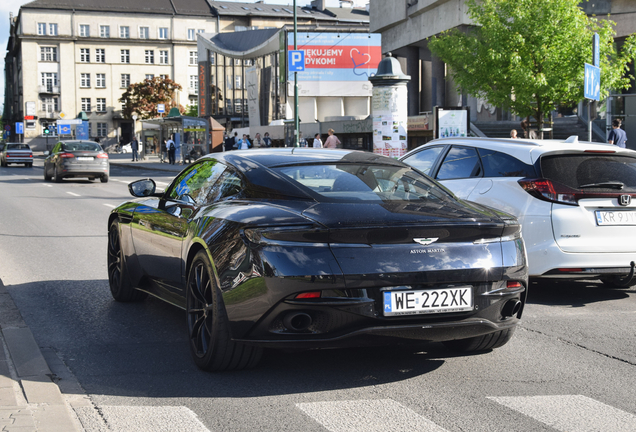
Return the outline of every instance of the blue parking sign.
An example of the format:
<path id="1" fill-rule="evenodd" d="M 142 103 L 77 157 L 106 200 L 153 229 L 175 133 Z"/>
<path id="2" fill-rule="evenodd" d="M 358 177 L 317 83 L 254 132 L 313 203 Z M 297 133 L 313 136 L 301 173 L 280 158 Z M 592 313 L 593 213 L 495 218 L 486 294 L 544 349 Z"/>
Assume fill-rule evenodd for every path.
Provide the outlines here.
<path id="1" fill-rule="evenodd" d="M 301 72 L 305 70 L 305 52 L 301 50 L 289 50 L 288 53 L 288 58 L 289 72 Z"/>
<path id="2" fill-rule="evenodd" d="M 16 134 L 23 134 L 24 132 L 24 123 L 22 122 L 16 122 L 15 124 L 15 128 Z"/>

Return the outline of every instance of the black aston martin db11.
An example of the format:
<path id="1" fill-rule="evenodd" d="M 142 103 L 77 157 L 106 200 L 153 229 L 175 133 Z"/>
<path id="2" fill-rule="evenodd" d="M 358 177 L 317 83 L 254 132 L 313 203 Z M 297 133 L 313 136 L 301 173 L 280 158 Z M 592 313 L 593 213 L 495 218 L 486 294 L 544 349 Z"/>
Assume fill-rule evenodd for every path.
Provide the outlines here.
<path id="1" fill-rule="evenodd" d="M 497 349 L 510 339 L 522 313 L 528 286 L 525 248 L 517 221 L 510 215 L 473 203 L 459 200 L 440 185 L 404 163 L 377 154 L 355 151 L 312 149 L 265 149 L 210 154 L 184 169 L 163 192 L 157 192 L 153 179 L 139 180 L 128 185 L 132 195 L 138 198 L 114 209 L 108 220 L 108 276 L 113 297 L 119 301 L 137 301 L 149 294 L 185 309 L 190 349 L 196 365 L 205 370 L 228 370 L 252 367 L 259 361 L 263 347 L 313 348 L 387 344 L 399 341 L 440 341 L 452 349 L 465 352 Z"/>

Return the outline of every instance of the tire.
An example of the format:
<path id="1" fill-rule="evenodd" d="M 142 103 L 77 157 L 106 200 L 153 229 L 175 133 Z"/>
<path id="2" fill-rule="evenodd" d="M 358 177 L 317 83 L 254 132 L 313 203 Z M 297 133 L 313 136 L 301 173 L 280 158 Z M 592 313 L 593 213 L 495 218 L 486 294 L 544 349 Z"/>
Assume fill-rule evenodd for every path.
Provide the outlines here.
<path id="1" fill-rule="evenodd" d="M 488 334 L 465 339 L 454 340 L 442 342 L 444 345 L 451 350 L 463 353 L 488 351 L 505 345 L 513 336 L 515 328 L 510 328 Z"/>
<path id="2" fill-rule="evenodd" d="M 3 167 L 7 167 L 7 162 L 6 164 L 5 160 L 0 160 L 0 166 Z"/>
<path id="3" fill-rule="evenodd" d="M 44 181 L 50 181 L 52 176 L 48 175 L 47 170 L 46 163 L 44 166 L 44 171 L 43 169 L 44 175 Z"/>
<path id="4" fill-rule="evenodd" d="M 240 344 L 231 340 L 228 320 L 220 291 L 213 276 L 214 274 L 210 261 L 205 251 L 200 251 L 195 257 L 189 271 L 186 289 L 186 317 L 189 343 L 191 354 L 195 363 L 200 369 L 208 371 L 217 371 L 240 370 L 256 366 L 262 355 L 262 348 Z"/>
<path id="5" fill-rule="evenodd" d="M 53 181 L 57 183 L 60 183 L 62 180 L 61 176 L 59 175 L 58 170 L 56 166 L 54 166 L 54 170 Z"/>
<path id="6" fill-rule="evenodd" d="M 104 175 L 100 177 L 100 181 L 103 183 L 107 183 L 109 181 L 109 177 L 108 175 Z"/>
<path id="7" fill-rule="evenodd" d="M 25 165 L 30 168 L 34 165 L 33 164 L 32 162 L 28 163 Z"/>
<path id="8" fill-rule="evenodd" d="M 107 258 L 108 276 L 109 284 L 112 296 L 116 301 L 123 302 L 134 302 L 142 300 L 148 295 L 144 292 L 136 290 L 132 285 L 127 270 L 124 255 L 121 246 L 119 227 L 119 222 L 114 222 L 110 225 L 108 237 L 108 247 Z"/>

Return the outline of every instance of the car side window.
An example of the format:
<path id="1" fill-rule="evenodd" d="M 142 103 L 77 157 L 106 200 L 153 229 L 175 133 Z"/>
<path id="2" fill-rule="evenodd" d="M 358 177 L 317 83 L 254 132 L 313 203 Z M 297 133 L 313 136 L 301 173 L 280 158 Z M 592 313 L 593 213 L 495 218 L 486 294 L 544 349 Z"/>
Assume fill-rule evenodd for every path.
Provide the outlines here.
<path id="1" fill-rule="evenodd" d="M 208 197 L 213 189 L 216 182 L 227 167 L 219 162 L 215 159 L 207 159 L 199 163 L 194 164 L 178 176 L 174 181 L 168 195 L 170 199 L 191 202 L 200 205 L 208 203 Z"/>
<path id="2" fill-rule="evenodd" d="M 507 154 L 492 150 L 482 149 L 478 149 L 484 171 L 484 177 L 536 177 L 535 168 L 531 165 L 529 165 Z"/>
<path id="3" fill-rule="evenodd" d="M 439 155 L 443 149 L 443 146 L 437 146 L 433 147 L 427 148 L 412 155 L 407 158 L 401 160 L 423 173 L 429 175 Z"/>
<path id="4" fill-rule="evenodd" d="M 240 194 L 244 188 L 243 182 L 242 181 L 238 174 L 230 170 L 226 170 L 221 176 L 210 192 L 208 199 L 210 202 L 222 200 L 234 197 Z"/>
<path id="5" fill-rule="evenodd" d="M 453 179 L 477 177 L 482 177 L 482 171 L 479 157 L 475 148 L 469 147 L 465 147 L 453 146 L 445 158 L 441 166 L 436 178 L 441 180 L 448 179 Z"/>

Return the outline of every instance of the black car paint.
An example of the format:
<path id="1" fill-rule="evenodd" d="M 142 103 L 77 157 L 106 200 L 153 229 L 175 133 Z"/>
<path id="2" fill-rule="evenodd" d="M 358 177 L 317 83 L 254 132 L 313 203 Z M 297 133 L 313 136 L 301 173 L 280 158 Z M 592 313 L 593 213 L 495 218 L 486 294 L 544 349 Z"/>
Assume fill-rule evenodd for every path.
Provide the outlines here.
<path id="1" fill-rule="evenodd" d="M 486 207 L 451 199 L 445 208 L 427 208 L 426 203 L 413 206 L 392 203 L 366 204 L 364 212 L 350 204 L 318 203 L 265 166 L 311 162 L 316 155 L 323 160 L 338 161 L 350 160 L 405 165 L 397 161 L 362 152 L 269 150 L 209 155 L 220 162 L 236 169 L 248 185 L 247 190 L 236 198 L 201 207 L 189 203 L 165 199 L 174 184 L 168 187 L 163 197 L 142 198 L 114 209 L 108 222 L 118 219 L 127 269 L 135 286 L 180 307 L 185 308 L 185 283 L 190 262 L 198 250 L 205 249 L 214 267 L 217 284 L 222 291 L 233 339 L 248 343 L 272 346 L 326 347 L 352 344 L 349 338 L 355 336 L 358 344 L 384 342 L 386 337 L 438 341 L 472 337 L 516 326 L 521 313 L 503 319 L 500 311 L 507 300 L 518 298 L 525 304 L 527 281 L 524 244 L 520 239 L 475 245 L 473 241 L 484 237 L 484 230 L 494 238 L 504 234 L 509 216 Z M 382 316 L 381 289 L 413 289 L 466 283 L 475 285 L 475 310 L 468 312 L 398 317 Z M 262 244 L 251 242 L 244 233 L 251 228 L 272 225 L 313 227 L 317 232 L 327 232 L 328 243 Z M 295 310 L 312 314 L 315 324 L 305 332 L 288 331 L 282 323 L 283 314 Z M 307 291 L 323 291 L 323 298 L 307 300 L 294 299 L 295 294 Z M 432 246 L 420 246 L 411 240 L 420 237 L 435 236 L 441 239 Z M 281 200 L 278 187 L 271 184 L 283 182 L 292 199 Z M 506 280 L 521 281 L 521 288 L 506 289 Z M 430 253 L 411 253 L 417 249 L 434 251 Z"/>

